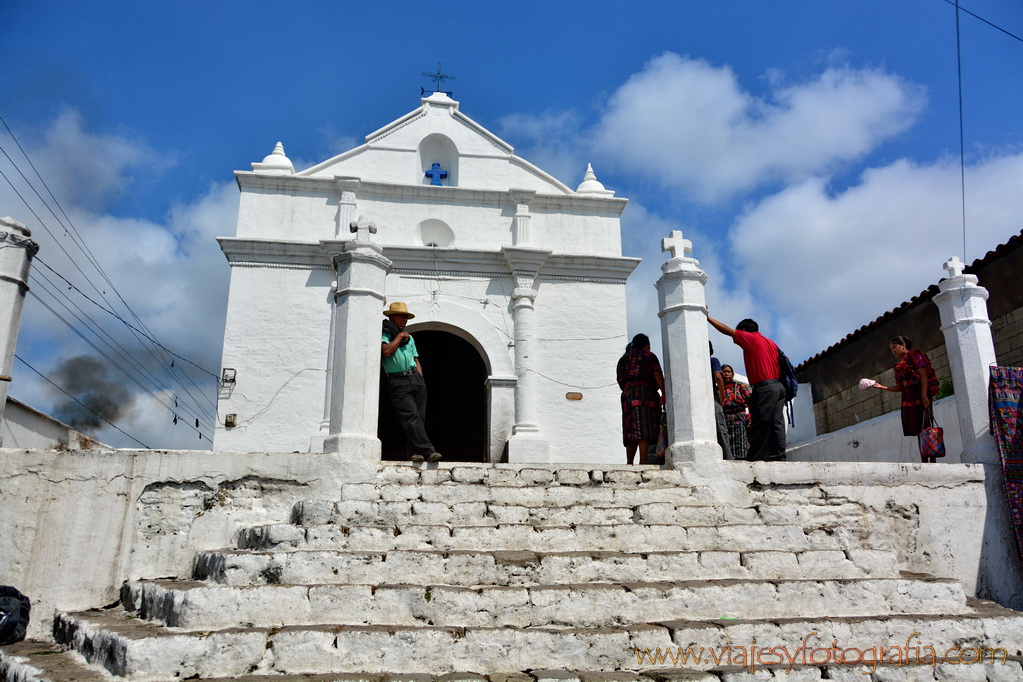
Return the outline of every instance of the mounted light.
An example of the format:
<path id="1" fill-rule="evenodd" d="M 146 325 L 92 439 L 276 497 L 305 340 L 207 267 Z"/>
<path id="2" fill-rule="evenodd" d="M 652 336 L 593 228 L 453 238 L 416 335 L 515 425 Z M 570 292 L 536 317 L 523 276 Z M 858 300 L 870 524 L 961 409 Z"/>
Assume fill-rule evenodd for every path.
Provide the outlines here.
<path id="1" fill-rule="evenodd" d="M 222 384 L 231 384 L 235 383 L 236 379 L 236 370 L 233 368 L 223 368 L 222 372 L 221 381 Z"/>

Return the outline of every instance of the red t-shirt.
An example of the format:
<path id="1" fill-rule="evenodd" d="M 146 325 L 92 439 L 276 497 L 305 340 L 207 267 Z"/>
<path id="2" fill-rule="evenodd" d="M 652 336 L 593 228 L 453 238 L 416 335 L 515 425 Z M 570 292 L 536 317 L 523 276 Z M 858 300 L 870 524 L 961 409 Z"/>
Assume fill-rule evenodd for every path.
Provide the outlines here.
<path id="1" fill-rule="evenodd" d="M 780 379 L 778 348 L 774 342 L 757 332 L 747 332 L 736 330 L 733 340 L 744 352 L 744 361 L 747 377 L 751 385 L 763 381 Z"/>

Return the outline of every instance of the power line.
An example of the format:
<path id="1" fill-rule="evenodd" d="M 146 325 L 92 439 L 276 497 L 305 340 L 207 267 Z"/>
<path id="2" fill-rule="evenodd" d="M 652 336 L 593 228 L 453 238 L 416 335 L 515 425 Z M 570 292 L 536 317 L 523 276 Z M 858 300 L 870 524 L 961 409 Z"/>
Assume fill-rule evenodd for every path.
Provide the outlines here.
<path id="1" fill-rule="evenodd" d="M 121 371 L 130 380 L 137 385 L 146 393 L 157 402 L 176 415 L 173 408 L 162 400 L 158 395 L 152 392 L 135 377 L 119 364 L 112 361 L 94 342 L 89 339 L 79 330 L 72 325 L 51 306 L 45 301 L 40 298 L 34 291 L 30 290 L 30 294 L 34 296 L 36 300 L 67 326 L 99 354 L 110 362 L 115 367 Z M 194 427 L 202 439 L 203 435 L 199 427 L 200 419 L 196 417 L 197 422 L 195 427 L 188 426 L 193 429 Z M 214 429 L 210 427 L 211 431 Z"/>
<path id="2" fill-rule="evenodd" d="M 161 343 L 122 296 L 88 246 L 6 121 L 0 116 L 0 121 L 60 213 L 56 213 L 49 202 L 40 192 L 7 151 L 0 145 L 0 150 L 64 232 L 108 286 L 135 323 L 130 322 L 117 312 L 104 291 L 85 272 L 64 246 L 47 221 L 42 218 L 7 174 L 0 168 L 0 174 L 84 280 L 94 289 L 105 304 L 94 299 L 49 265 L 37 258 L 39 263 L 84 298 L 125 325 L 130 332 L 159 366 L 164 368 L 170 378 L 201 411 L 212 416 L 205 417 L 186 407 L 180 406 L 176 396 L 174 407 L 160 402 L 174 414 L 176 424 L 179 410 L 191 412 L 196 416 L 197 431 L 201 420 L 212 419 L 211 430 L 215 428 L 217 405 L 186 371 L 174 361 L 178 360 L 193 367 L 219 381 L 219 376 L 180 354 L 174 352 Z M 97 322 L 68 297 L 63 288 L 48 282 L 53 289 L 47 292 L 57 301 L 61 300 L 53 291 L 59 292 L 71 305 L 61 304 L 86 328 L 125 361 L 146 376 L 158 390 L 171 390 L 140 363 Z M 67 320 L 47 305 L 48 309 L 109 361 L 123 371 L 123 367 L 93 344 Z M 92 327 L 70 308 L 78 309 L 91 323 Z M 133 377 L 130 377 L 144 390 L 158 400 L 155 395 Z M 111 343 L 102 338 L 103 334 L 119 347 L 123 353 L 115 349 Z M 202 401 L 208 404 L 211 411 L 199 405 Z M 202 398 L 192 393 L 193 388 Z"/>
<path id="3" fill-rule="evenodd" d="M 40 273 L 43 278 L 36 280 L 42 290 L 51 296 L 100 341 L 141 375 L 147 378 L 157 390 L 169 390 L 155 374 L 131 356 L 130 352 L 107 332 L 98 326 L 92 318 L 78 307 L 73 306 L 86 317 L 85 321 L 68 304 L 74 305 L 59 288 L 47 279 L 45 274 Z M 105 359 L 118 369 L 134 380 L 124 367 L 88 339 L 68 321 L 41 300 L 35 290 L 31 290 L 32 294 L 63 322 L 88 343 Z M 213 421 L 215 413 L 204 412 L 203 414 L 186 407 L 182 411 L 190 412 L 195 418 L 208 420 L 210 430 L 214 430 Z M 170 406 L 163 402 L 157 395 L 137 381 L 135 382 L 155 400 L 170 410 Z M 56 290 L 68 303 L 61 300 L 51 288 Z M 188 393 L 189 397 L 195 402 L 195 397 Z"/>
<path id="4" fill-rule="evenodd" d="M 963 261 L 967 262 L 967 233 L 966 210 L 965 169 L 965 143 L 964 126 L 961 45 L 960 16 L 959 0 L 955 0 L 957 76 L 959 127 L 961 212 L 963 248 Z"/>
<path id="5" fill-rule="evenodd" d="M 948 4 L 952 5 L 957 8 L 957 12 L 962 12 L 967 14 L 995 29 L 1018 41 L 1023 42 L 1023 38 L 980 16 L 960 6 L 958 0 L 943 0 Z"/>
<path id="6" fill-rule="evenodd" d="M 21 362 L 27 367 L 58 390 L 65 394 L 72 400 L 89 412 L 146 449 L 150 449 L 149 446 L 129 434 L 79 401 L 72 395 L 33 367 L 33 366 L 16 354 L 15 358 Z"/>

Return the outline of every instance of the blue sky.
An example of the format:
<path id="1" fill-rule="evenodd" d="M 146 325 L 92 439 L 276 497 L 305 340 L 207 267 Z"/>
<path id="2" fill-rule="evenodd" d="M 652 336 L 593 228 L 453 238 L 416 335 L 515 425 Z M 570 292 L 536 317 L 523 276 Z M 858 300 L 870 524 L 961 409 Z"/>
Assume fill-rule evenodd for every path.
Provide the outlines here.
<path id="1" fill-rule="evenodd" d="M 512 144 L 517 152 L 574 188 L 591 162 L 604 185 L 631 200 L 622 220 L 625 254 L 645 258 L 629 285 L 629 331 L 658 334 L 653 283 L 662 261 L 658 241 L 672 229 L 682 229 L 708 274 L 711 314 L 730 323 L 751 315 L 799 363 L 938 280 L 942 262 L 952 255 L 971 260 L 1023 229 L 1023 42 L 1023 5 L 1016 0 L 961 0 L 961 7 L 1014 35 L 960 12 L 966 187 L 965 241 L 960 200 L 959 127 L 955 5 L 943 0 L 665 2 L 367 3 L 333 2 L 68 2 L 1 0 L 0 5 L 0 112 L 120 294 L 167 349 L 218 372 L 228 270 L 213 237 L 232 234 L 237 195 L 231 171 L 250 168 L 282 140 L 290 158 L 303 168 L 359 144 L 364 136 L 418 106 L 424 73 L 441 61 L 462 111 Z M 152 447 L 209 447 L 196 431 L 210 433 L 209 376 L 156 351 L 125 372 L 113 367 L 105 378 L 138 398 L 116 421 L 124 431 Z M 41 244 L 40 260 L 78 288 L 60 286 L 130 349 L 135 333 L 78 295 L 79 289 L 131 319 L 87 265 L 59 224 L 1 154 L 0 212 L 26 223 Z M 45 307 L 47 284 L 28 298 L 18 355 L 52 379 L 67 356 L 96 353 Z M 48 411 L 62 398 L 22 363 L 15 362 L 11 394 Z M 17 145 L 0 125 L 0 145 L 31 178 Z M 721 358 L 741 365 L 740 355 L 713 333 Z M 114 445 L 133 443 L 105 424 L 97 434 Z M 173 370 L 190 389 L 181 388 L 164 376 Z"/>

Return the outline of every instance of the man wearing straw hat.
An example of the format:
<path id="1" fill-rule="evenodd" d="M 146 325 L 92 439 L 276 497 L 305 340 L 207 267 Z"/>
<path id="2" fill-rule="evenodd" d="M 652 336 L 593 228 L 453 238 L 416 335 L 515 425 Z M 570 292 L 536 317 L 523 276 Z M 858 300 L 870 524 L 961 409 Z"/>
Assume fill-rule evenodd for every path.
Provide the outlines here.
<path id="1" fill-rule="evenodd" d="M 383 323 L 382 348 L 382 364 L 387 377 L 387 388 L 397 418 L 406 436 L 406 452 L 411 454 L 411 461 L 421 463 L 425 461 L 436 462 L 442 458 L 430 441 L 425 428 L 427 389 L 423 376 L 414 339 L 404 330 L 409 319 L 414 318 L 404 302 L 393 302 L 383 314 L 389 319 Z"/>

